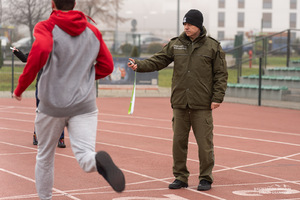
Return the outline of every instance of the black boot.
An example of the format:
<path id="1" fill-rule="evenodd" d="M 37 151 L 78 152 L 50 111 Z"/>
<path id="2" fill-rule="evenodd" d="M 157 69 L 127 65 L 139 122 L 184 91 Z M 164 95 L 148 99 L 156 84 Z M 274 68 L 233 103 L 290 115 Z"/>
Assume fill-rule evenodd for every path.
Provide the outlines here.
<path id="1" fill-rule="evenodd" d="M 36 138 L 36 133 L 34 133 L 33 136 L 33 145 L 38 145 L 37 136 Z"/>

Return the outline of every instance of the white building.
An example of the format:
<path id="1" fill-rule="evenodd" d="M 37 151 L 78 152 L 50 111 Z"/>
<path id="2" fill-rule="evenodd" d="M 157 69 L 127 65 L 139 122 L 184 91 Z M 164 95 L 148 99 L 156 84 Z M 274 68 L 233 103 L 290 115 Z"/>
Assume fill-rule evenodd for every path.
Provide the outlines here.
<path id="1" fill-rule="evenodd" d="M 198 9 L 204 14 L 204 25 L 211 36 L 217 39 L 233 39 L 236 34 L 245 33 L 247 32 L 255 34 L 261 32 L 279 32 L 289 28 L 300 29 L 300 0 L 196 0 L 180 0 L 180 15 L 179 20 L 180 32 L 183 31 L 182 20 L 184 15 L 188 10 L 193 8 Z M 127 17 L 131 19 L 137 19 L 138 25 L 137 27 L 139 31 L 151 32 L 165 38 L 176 36 L 177 32 L 177 4 L 178 0 L 125 0 L 122 8 L 120 11 L 120 16 Z M 131 28 L 130 21 L 126 22 L 128 23 L 120 24 L 118 28 L 119 31 L 130 31 Z M 297 37 L 300 38 L 300 31 L 297 32 Z"/>
<path id="2" fill-rule="evenodd" d="M 208 17 L 209 20 L 208 29 L 212 36 L 218 39 L 232 39 L 237 34 L 249 32 L 255 34 L 261 32 L 273 33 L 282 31 L 287 29 L 300 29 L 300 0 L 212 0 L 210 3 Z M 300 30 L 299 30 L 298 37 L 300 37 Z"/>

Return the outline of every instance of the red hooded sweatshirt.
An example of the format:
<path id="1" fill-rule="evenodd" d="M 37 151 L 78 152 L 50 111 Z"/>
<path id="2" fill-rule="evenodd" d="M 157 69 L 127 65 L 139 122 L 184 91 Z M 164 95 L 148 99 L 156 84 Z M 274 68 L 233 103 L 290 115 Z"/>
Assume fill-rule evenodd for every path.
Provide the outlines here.
<path id="1" fill-rule="evenodd" d="M 113 69 L 113 60 L 109 51 L 102 38 L 100 31 L 94 26 L 89 23 L 83 13 L 79 11 L 70 11 L 66 12 L 54 10 L 48 20 L 40 22 L 35 26 L 34 33 L 35 41 L 28 56 L 27 63 L 21 76 L 20 76 L 18 85 L 14 92 L 16 96 L 20 96 L 25 90 L 34 80 L 38 72 L 43 68 L 43 72 L 38 83 L 38 98 L 40 99 L 39 110 L 51 116 L 59 117 L 70 116 L 90 112 L 96 110 L 94 80 L 103 78 L 112 73 Z"/>

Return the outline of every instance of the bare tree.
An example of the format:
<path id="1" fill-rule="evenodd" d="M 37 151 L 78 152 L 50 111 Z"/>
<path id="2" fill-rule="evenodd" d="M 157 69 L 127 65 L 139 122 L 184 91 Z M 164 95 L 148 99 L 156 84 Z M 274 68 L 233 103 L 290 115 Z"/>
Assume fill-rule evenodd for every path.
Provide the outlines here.
<path id="1" fill-rule="evenodd" d="M 130 20 L 129 19 L 121 17 L 118 15 L 119 9 L 122 5 L 124 0 L 77 0 L 77 4 L 76 8 L 81 11 L 83 12 L 90 17 L 94 19 L 98 19 L 109 26 L 113 26 L 117 25 L 118 22 L 124 22 L 128 20 Z"/>
<path id="2" fill-rule="evenodd" d="M 35 25 L 40 21 L 48 17 L 51 11 L 51 4 L 50 0 L 6 0 L 6 3 L 8 7 L 8 9 L 4 11 L 4 15 L 5 19 L 6 20 L 11 23 L 17 25 L 23 25 L 28 26 L 31 38 L 32 43 L 34 39 L 33 36 L 33 30 Z"/>
<path id="3" fill-rule="evenodd" d="M 0 0 L 0 23 L 2 26 L 2 0 Z"/>

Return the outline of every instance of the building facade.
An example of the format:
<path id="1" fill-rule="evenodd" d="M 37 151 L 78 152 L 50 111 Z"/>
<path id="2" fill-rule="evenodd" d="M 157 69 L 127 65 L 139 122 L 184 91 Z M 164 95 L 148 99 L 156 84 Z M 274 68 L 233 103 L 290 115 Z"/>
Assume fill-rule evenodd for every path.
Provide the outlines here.
<path id="1" fill-rule="evenodd" d="M 236 34 L 243 34 L 250 36 L 257 35 L 263 33 L 273 33 L 282 31 L 288 29 L 300 29 L 300 0 L 213 0 L 209 2 L 209 9 L 206 13 L 208 22 L 205 25 L 208 29 L 211 36 L 220 40 L 229 39 L 233 39 Z M 296 38 L 300 37 L 300 31 L 296 31 L 292 33 L 292 37 Z"/>
<path id="2" fill-rule="evenodd" d="M 300 0 L 196 0 L 179 0 L 180 8 L 179 22 L 177 18 L 178 0 L 138 0 L 124 0 L 124 4 L 120 10 L 120 16 L 130 19 L 124 23 L 118 25 L 119 32 L 130 32 L 131 28 L 131 20 L 136 19 L 138 32 L 150 32 L 157 36 L 161 37 L 165 39 L 169 39 L 177 35 L 177 27 L 180 27 L 180 33 L 183 31 L 182 20 L 186 12 L 190 9 L 198 9 L 204 14 L 204 23 L 209 35 L 219 40 L 234 39 L 235 35 L 240 34 L 251 35 L 255 36 L 263 33 L 274 33 L 289 29 L 300 29 Z M 292 37 L 296 38 L 300 38 L 300 31 L 294 31 Z M 102 23 L 100 28 L 103 29 Z"/>

